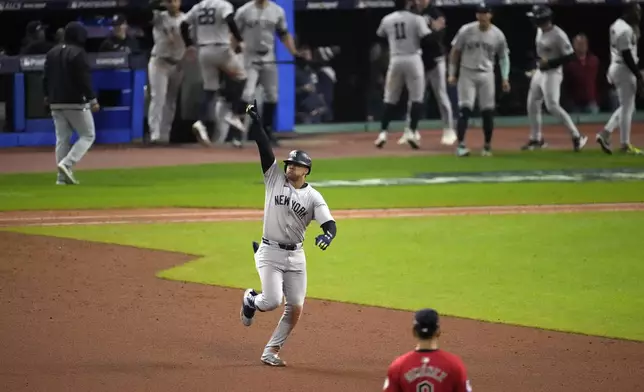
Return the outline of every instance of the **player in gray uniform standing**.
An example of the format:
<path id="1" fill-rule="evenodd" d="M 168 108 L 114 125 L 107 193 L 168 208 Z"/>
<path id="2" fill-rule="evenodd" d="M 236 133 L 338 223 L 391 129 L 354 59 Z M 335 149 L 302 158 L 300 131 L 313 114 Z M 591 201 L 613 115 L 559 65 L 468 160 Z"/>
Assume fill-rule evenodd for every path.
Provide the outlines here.
<path id="1" fill-rule="evenodd" d="M 580 134 L 570 116 L 560 105 L 560 88 L 563 77 L 562 66 L 575 57 L 572 45 L 566 33 L 559 27 L 552 23 L 552 12 L 549 7 L 542 5 L 536 5 L 527 14 L 538 28 L 535 41 L 538 60 L 538 68 L 532 76 L 527 101 L 527 110 L 531 131 L 530 138 L 527 144 L 523 146 L 521 150 L 532 150 L 544 147 L 545 143 L 542 134 L 542 107 L 544 102 L 549 113 L 559 119 L 572 135 L 573 151 L 580 151 L 587 142 L 587 137 Z"/>
<path id="2" fill-rule="evenodd" d="M 181 25 L 185 17 L 184 13 L 180 11 L 181 0 L 158 1 L 154 0 L 150 3 L 153 8 L 152 20 L 154 44 L 148 66 L 150 94 L 150 102 L 148 112 L 148 122 L 150 133 L 150 143 L 169 143 L 171 129 L 175 114 L 177 101 L 183 77 L 183 71 L 180 64 L 186 51 L 186 46 L 182 34 L 188 34 L 187 30 L 181 31 Z"/>
<path id="3" fill-rule="evenodd" d="M 247 78 L 242 97 L 245 102 L 249 103 L 253 101 L 258 84 L 262 85 L 264 92 L 263 106 L 261 111 L 265 129 L 272 143 L 276 145 L 276 140 L 273 134 L 273 130 L 276 106 L 278 99 L 278 74 L 275 56 L 275 33 L 290 53 L 298 60 L 297 52 L 293 38 L 288 31 L 288 25 L 284 9 L 273 1 L 267 0 L 251 0 L 239 8 L 235 15 L 235 21 L 241 33 L 245 43 L 245 47 L 243 55 Z"/>
<path id="4" fill-rule="evenodd" d="M 244 326 L 250 326 L 257 310 L 263 312 L 271 311 L 279 307 L 284 296 L 286 300 L 284 312 L 261 356 L 261 362 L 271 366 L 286 366 L 278 354 L 300 318 L 306 294 L 307 280 L 306 258 L 303 247 L 306 229 L 314 218 L 319 224 L 324 232 L 316 237 L 315 242 L 320 249 L 326 250 L 336 236 L 336 223 L 322 195 L 306 182 L 306 176 L 310 174 L 312 165 L 311 158 L 303 151 L 297 150 L 291 151 L 282 168 L 276 161 L 270 142 L 261 124 L 261 119 L 254 105 L 248 105 L 248 113 L 252 119 L 250 131 L 258 146 L 265 185 L 265 199 L 262 242 L 255 254 L 255 263 L 262 285 L 262 291 L 259 295 L 252 289 L 247 289 L 243 295 L 240 317 Z"/>
<path id="5" fill-rule="evenodd" d="M 478 96 L 478 105 L 481 112 L 484 136 L 484 145 L 481 156 L 491 156 L 491 144 L 494 127 L 495 91 L 495 77 L 494 70 L 495 58 L 499 60 L 502 82 L 502 88 L 505 93 L 510 91 L 509 75 L 510 67 L 509 51 L 506 38 L 503 32 L 491 22 L 492 18 L 492 11 L 488 6 L 482 3 L 476 8 L 476 15 L 477 21 L 463 25 L 459 30 L 453 40 L 448 71 L 448 83 L 453 84 L 457 83 L 457 88 L 459 104 L 459 116 L 457 124 L 457 135 L 458 145 L 456 153 L 458 157 L 469 156 L 470 151 L 464 143 L 470 117 L 474 108 L 475 100 Z M 458 68 L 459 74 L 457 80 L 456 73 Z"/>
<path id="6" fill-rule="evenodd" d="M 452 107 L 449 96 L 447 92 L 445 50 L 443 42 L 445 30 L 445 18 L 442 12 L 428 0 L 416 0 L 418 10 L 422 15 L 431 31 L 434 38 L 432 41 L 433 45 L 423 48 L 422 58 L 425 68 L 426 73 L 425 78 L 431 88 L 438 106 L 439 112 L 444 125 L 441 144 L 448 145 L 453 145 L 456 140 L 456 134 L 454 128 L 454 121 Z M 405 129 L 405 131 L 397 144 L 402 144 L 406 143 L 408 138 L 413 137 L 419 142 L 420 136 L 419 132 L 411 133 L 410 129 Z M 411 100 L 408 105 L 408 111 L 407 115 L 408 121 L 411 108 Z"/>
<path id="7" fill-rule="evenodd" d="M 612 154 L 610 139 L 611 135 L 615 128 L 620 127 L 621 151 L 628 154 L 642 155 L 642 150 L 634 146 L 630 142 L 632 116 L 635 110 L 635 94 L 644 92 L 644 83 L 642 74 L 638 68 L 638 43 L 640 36 L 639 24 L 641 17 L 641 9 L 639 4 L 633 3 L 624 7 L 622 17 L 616 20 L 610 27 L 611 61 L 606 78 L 616 88 L 620 105 L 610 118 L 603 131 L 596 135 L 596 139 L 605 153 Z"/>
<path id="8" fill-rule="evenodd" d="M 384 97 L 384 112 L 381 122 L 381 131 L 374 143 L 377 148 L 381 148 L 386 144 L 389 125 L 395 113 L 395 106 L 399 101 L 403 86 L 406 86 L 411 104 L 409 129 L 412 134 L 416 134 L 418 123 L 420 118 L 425 90 L 425 79 L 423 63 L 421 57 L 421 47 L 429 45 L 431 32 L 422 16 L 411 12 L 412 2 L 405 0 L 396 0 L 396 6 L 397 10 L 385 16 L 381 21 L 376 34 L 382 39 L 386 39 L 389 47 L 389 64 L 386 77 Z M 408 144 L 415 149 L 419 148 L 418 140 L 414 137 L 407 138 Z"/>
<path id="9" fill-rule="evenodd" d="M 198 56 L 204 88 L 204 95 L 199 112 L 199 118 L 193 125 L 194 132 L 200 142 L 207 145 L 211 144 L 204 122 L 210 118 L 210 113 L 213 106 L 216 93 L 220 88 L 220 72 L 224 72 L 230 77 L 231 89 L 234 98 L 232 114 L 224 119 L 232 126 L 240 130 L 245 130 L 241 119 L 245 111 L 245 104 L 241 101 L 241 97 L 246 78 L 245 70 L 237 53 L 243 50 L 243 39 L 234 20 L 234 8 L 228 0 L 202 0 L 192 7 L 185 17 L 186 25 L 194 27 L 194 34 L 199 50 Z M 231 34 L 234 39 L 231 43 Z"/>

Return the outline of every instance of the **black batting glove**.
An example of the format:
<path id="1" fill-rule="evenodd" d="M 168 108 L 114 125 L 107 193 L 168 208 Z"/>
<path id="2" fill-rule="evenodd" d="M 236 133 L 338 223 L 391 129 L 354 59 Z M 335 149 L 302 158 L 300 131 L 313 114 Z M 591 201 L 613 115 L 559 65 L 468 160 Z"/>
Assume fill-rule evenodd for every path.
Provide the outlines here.
<path id="1" fill-rule="evenodd" d="M 246 113 L 255 121 L 261 121 L 261 118 L 257 110 L 257 103 L 255 99 L 253 103 L 254 104 L 248 104 L 246 107 Z"/>
<path id="2" fill-rule="evenodd" d="M 333 239 L 333 238 L 330 233 L 327 232 L 326 234 L 321 234 L 316 237 L 316 246 L 323 250 L 326 250 L 331 243 Z"/>

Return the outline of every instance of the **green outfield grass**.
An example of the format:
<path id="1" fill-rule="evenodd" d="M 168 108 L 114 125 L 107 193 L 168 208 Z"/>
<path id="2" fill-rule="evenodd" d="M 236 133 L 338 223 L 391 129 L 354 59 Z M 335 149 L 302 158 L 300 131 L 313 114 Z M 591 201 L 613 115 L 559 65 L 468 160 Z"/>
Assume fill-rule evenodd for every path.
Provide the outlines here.
<path id="1" fill-rule="evenodd" d="M 236 163 L 137 169 L 77 171 L 77 175 L 82 184 L 77 187 L 54 186 L 55 173 L 0 175 L 0 210 L 37 209 L 168 207 L 261 207 L 263 203 L 263 186 L 259 163 Z M 610 184 L 598 183 L 529 183 L 507 184 L 458 184 L 384 187 L 362 188 L 327 188 L 323 190 L 326 200 L 335 208 L 359 208 L 526 204 L 577 203 L 621 201 L 626 202 L 644 201 L 644 182 L 615 182 Z M 620 168 L 644 168 L 644 158 L 620 155 L 607 156 L 597 151 L 591 150 L 576 154 L 569 152 L 499 153 L 492 160 L 475 157 L 460 159 L 450 156 L 437 156 L 315 160 L 311 181 L 347 179 L 408 177 L 420 172 L 473 172 L 510 170 Z"/>
<path id="2" fill-rule="evenodd" d="M 644 340 L 644 287 L 641 283 L 644 267 L 641 257 L 639 233 L 644 212 L 534 215 L 466 216 L 397 219 L 343 220 L 339 223 L 339 235 L 326 253 L 312 246 L 316 228 L 309 230 L 308 246 L 309 297 L 410 310 L 432 305 L 445 314 L 492 321 L 637 340 Z M 197 260 L 159 273 L 162 278 L 241 288 L 261 288 L 254 266 L 250 242 L 261 235 L 261 222 L 224 222 L 220 223 L 201 223 L 20 228 L 20 232 L 60 236 L 174 251 L 205 256 Z"/>

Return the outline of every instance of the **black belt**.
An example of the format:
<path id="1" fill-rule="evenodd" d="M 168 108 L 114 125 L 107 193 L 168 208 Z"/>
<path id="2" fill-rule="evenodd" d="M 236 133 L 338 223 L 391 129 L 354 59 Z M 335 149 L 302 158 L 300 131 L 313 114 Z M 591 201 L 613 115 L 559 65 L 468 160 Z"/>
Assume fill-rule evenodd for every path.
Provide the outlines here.
<path id="1" fill-rule="evenodd" d="M 266 244 L 267 245 L 276 245 L 280 248 L 285 250 L 292 251 L 297 250 L 297 245 L 293 244 L 285 244 L 267 240 L 266 238 L 262 237 L 262 243 Z"/>
<path id="2" fill-rule="evenodd" d="M 258 50 L 254 52 L 257 53 L 255 54 L 262 56 L 266 55 L 270 52 L 267 50 Z"/>
<path id="3" fill-rule="evenodd" d="M 227 43 L 207 43 L 205 44 L 198 44 L 199 47 L 210 46 L 228 46 L 231 44 Z"/>
<path id="4" fill-rule="evenodd" d="M 160 57 L 156 55 L 151 55 L 151 57 L 164 61 L 169 64 L 172 65 L 176 65 L 180 63 L 181 61 L 181 59 L 178 60 L 167 57 Z"/>

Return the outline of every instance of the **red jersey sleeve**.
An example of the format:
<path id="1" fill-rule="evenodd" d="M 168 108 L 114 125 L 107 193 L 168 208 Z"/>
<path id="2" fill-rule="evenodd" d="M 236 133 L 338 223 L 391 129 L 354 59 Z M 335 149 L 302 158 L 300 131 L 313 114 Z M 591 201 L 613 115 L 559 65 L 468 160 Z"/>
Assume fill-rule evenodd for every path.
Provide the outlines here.
<path id="1" fill-rule="evenodd" d="M 384 382 L 383 391 L 388 392 L 403 392 L 402 386 L 400 385 L 399 370 L 399 365 L 400 361 L 397 359 L 391 363 L 388 369 L 386 378 Z"/>
<path id="2" fill-rule="evenodd" d="M 468 378 L 466 369 L 464 364 L 460 358 L 456 357 L 454 363 L 455 387 L 454 392 L 472 392 L 471 384 Z"/>

